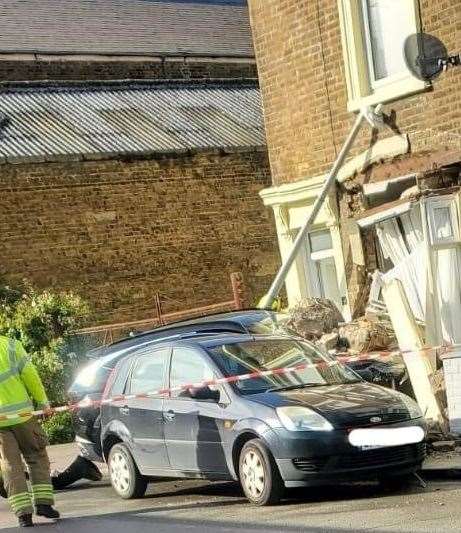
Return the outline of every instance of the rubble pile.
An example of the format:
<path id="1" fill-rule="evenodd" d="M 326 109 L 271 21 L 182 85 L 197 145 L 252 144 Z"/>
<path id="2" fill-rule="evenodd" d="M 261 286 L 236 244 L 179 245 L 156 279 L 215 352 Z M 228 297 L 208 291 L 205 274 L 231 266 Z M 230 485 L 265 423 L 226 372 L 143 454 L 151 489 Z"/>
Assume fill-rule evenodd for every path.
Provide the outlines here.
<path id="1" fill-rule="evenodd" d="M 319 341 L 324 334 L 336 333 L 340 324 L 345 321 L 337 308 L 330 300 L 318 298 L 305 298 L 289 311 L 290 317 L 286 324 L 287 327 L 298 335 L 310 341 Z M 334 343 L 334 338 L 330 343 L 337 344 L 338 337 L 336 337 L 336 343 Z"/>
<path id="2" fill-rule="evenodd" d="M 362 317 L 340 327 L 339 332 L 339 337 L 344 340 L 346 347 L 355 352 L 368 352 L 380 350 L 388 350 L 397 347 L 397 341 L 391 324 L 386 320 L 375 317 Z"/>
<path id="3" fill-rule="evenodd" d="M 334 304 L 330 300 L 318 298 L 307 298 L 302 300 L 288 312 L 290 316 L 286 326 L 300 336 L 314 342 L 328 351 L 337 350 L 347 350 L 360 353 L 381 350 L 389 350 L 397 347 L 397 341 L 392 326 L 388 320 L 374 315 L 360 318 L 348 323 L 344 323 L 344 319 Z"/>
<path id="4" fill-rule="evenodd" d="M 430 378 L 431 382 L 432 389 L 438 403 L 442 410 L 442 413 L 447 420 L 448 418 L 447 397 L 446 393 L 445 378 L 443 368 L 440 368 L 433 373 Z"/>

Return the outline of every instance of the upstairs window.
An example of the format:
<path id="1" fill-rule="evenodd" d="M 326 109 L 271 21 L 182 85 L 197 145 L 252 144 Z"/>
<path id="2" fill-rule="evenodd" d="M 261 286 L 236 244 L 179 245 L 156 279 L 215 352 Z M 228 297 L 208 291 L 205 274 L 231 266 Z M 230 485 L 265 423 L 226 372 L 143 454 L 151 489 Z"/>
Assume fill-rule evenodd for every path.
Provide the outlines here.
<path id="1" fill-rule="evenodd" d="M 417 0 L 338 0 L 339 5 L 343 48 L 346 70 L 350 110 L 356 110 L 363 106 L 397 99 L 424 89 L 426 84 L 412 76 L 406 66 L 404 58 L 404 44 L 407 37 L 417 32 L 419 27 L 419 20 Z"/>

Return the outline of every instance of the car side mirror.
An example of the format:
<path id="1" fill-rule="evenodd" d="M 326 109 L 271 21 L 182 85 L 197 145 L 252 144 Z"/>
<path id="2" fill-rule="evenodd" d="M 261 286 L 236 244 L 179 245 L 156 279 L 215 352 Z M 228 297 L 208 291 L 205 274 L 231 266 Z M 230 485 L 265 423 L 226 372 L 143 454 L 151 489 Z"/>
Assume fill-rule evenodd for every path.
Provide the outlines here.
<path id="1" fill-rule="evenodd" d="M 220 394 L 219 390 L 213 390 L 208 387 L 204 387 L 199 389 L 192 389 L 189 391 L 190 397 L 198 401 L 211 401 L 217 403 L 219 403 L 220 398 Z"/>

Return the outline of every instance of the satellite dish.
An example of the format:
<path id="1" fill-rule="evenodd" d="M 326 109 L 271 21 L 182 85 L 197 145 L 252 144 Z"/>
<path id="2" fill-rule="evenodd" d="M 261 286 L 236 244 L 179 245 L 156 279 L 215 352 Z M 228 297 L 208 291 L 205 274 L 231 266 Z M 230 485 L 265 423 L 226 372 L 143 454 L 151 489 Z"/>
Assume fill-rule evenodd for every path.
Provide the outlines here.
<path id="1" fill-rule="evenodd" d="M 404 48 L 404 56 L 407 67 L 414 76 L 419 79 L 425 81 L 430 81 L 436 78 L 450 66 L 457 66 L 461 65 L 461 55 L 449 56 L 446 48 L 442 41 L 436 37 L 432 35 L 424 33 L 411 34 L 405 41 Z"/>

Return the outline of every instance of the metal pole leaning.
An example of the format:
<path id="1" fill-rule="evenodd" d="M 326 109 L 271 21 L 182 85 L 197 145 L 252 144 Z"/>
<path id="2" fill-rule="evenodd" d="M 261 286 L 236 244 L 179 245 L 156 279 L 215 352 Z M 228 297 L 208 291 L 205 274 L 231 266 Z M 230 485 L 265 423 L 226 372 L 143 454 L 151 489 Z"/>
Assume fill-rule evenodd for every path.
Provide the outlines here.
<path id="1" fill-rule="evenodd" d="M 361 110 L 327 178 L 319 195 L 315 201 L 311 212 L 304 225 L 299 232 L 294 242 L 293 247 L 289 255 L 283 263 L 276 276 L 268 292 L 260 301 L 258 307 L 262 309 L 270 309 L 273 303 L 277 297 L 284 283 L 289 271 L 295 260 L 309 230 L 312 226 L 329 192 L 336 180 L 338 173 L 344 162 L 361 128 L 364 121 L 366 121 L 374 128 L 380 128 L 383 124 L 383 119 L 381 111 L 382 105 L 380 104 L 374 109 L 368 107 Z"/>

